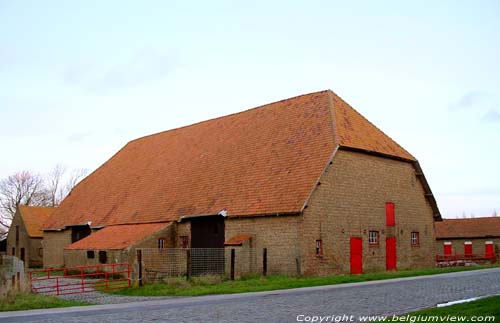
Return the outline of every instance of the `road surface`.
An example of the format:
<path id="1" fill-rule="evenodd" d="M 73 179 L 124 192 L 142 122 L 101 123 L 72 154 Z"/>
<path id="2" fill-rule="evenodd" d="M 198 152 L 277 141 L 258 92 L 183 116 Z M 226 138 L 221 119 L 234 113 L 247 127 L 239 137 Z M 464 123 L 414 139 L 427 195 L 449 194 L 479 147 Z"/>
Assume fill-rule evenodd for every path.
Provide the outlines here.
<path id="1" fill-rule="evenodd" d="M 473 271 L 370 282 L 253 293 L 160 299 L 138 302 L 57 309 L 51 309 L 0 313 L 0 322 L 154 322 L 221 322 L 234 323 L 265 322 L 290 323 L 310 320 L 312 316 L 347 316 L 346 322 L 356 322 L 360 315 L 384 315 L 401 314 L 447 302 L 474 297 L 496 295 L 500 294 L 500 268 Z"/>

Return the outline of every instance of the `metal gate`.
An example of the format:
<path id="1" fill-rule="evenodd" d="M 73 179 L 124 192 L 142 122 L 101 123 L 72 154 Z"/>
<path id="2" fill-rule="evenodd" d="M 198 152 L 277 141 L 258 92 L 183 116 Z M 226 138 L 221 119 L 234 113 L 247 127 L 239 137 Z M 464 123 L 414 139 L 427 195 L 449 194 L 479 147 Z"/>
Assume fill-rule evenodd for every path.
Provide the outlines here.
<path id="1" fill-rule="evenodd" d="M 117 263 L 115 264 L 104 264 L 89 266 L 81 266 L 69 268 L 34 270 L 29 272 L 29 277 L 33 292 L 42 294 L 53 295 L 75 294 L 79 293 L 92 292 L 98 290 L 110 290 L 131 287 L 130 266 L 128 263 Z"/>

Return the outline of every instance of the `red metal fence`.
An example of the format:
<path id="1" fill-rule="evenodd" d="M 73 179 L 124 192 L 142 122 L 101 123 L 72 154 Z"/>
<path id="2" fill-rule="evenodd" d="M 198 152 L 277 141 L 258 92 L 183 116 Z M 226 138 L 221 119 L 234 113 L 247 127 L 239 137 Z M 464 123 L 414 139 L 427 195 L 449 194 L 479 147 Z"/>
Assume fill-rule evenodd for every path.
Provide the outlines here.
<path id="1" fill-rule="evenodd" d="M 127 263 L 117 263 L 115 264 L 104 264 L 89 266 L 81 266 L 69 268 L 34 270 L 29 272 L 29 277 L 33 292 L 43 294 L 58 295 L 84 293 L 99 290 L 110 290 L 130 287 L 131 283 L 131 277 L 130 265 Z"/>
<path id="2" fill-rule="evenodd" d="M 438 267 L 457 266 L 462 266 L 469 263 L 488 263 L 486 262 L 494 263 L 496 262 L 496 258 L 495 254 L 450 254 L 448 255 L 436 255 L 436 263 Z"/>

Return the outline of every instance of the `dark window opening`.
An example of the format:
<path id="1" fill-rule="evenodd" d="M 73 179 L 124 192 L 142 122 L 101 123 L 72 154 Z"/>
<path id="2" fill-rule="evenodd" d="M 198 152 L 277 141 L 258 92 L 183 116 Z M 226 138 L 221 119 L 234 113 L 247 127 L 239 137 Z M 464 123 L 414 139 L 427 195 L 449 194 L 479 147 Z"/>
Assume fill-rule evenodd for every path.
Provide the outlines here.
<path id="1" fill-rule="evenodd" d="M 107 252 L 105 251 L 99 251 L 99 261 L 102 265 L 103 264 L 107 263 Z"/>
<path id="2" fill-rule="evenodd" d="M 158 241 L 158 249 L 164 249 L 166 244 L 166 239 L 164 238 L 159 238 Z"/>
<path id="3" fill-rule="evenodd" d="M 88 250 L 87 253 L 87 258 L 90 259 L 94 259 L 95 257 L 95 252 L 92 250 Z"/>
<path id="4" fill-rule="evenodd" d="M 16 251 L 15 247 L 12 247 L 12 256 L 15 256 L 15 251 Z"/>
<path id="5" fill-rule="evenodd" d="M 79 226 L 76 226 L 72 227 L 72 243 L 76 242 L 90 235 L 91 234 L 91 230 L 89 226 L 87 225 L 83 225 Z"/>
<path id="6" fill-rule="evenodd" d="M 322 240 L 316 240 L 316 256 L 322 256 L 323 254 L 323 249 Z"/>
<path id="7" fill-rule="evenodd" d="M 15 239 L 16 245 L 19 241 L 19 227 L 20 226 L 16 225 L 15 230 L 16 230 L 15 233 Z"/>

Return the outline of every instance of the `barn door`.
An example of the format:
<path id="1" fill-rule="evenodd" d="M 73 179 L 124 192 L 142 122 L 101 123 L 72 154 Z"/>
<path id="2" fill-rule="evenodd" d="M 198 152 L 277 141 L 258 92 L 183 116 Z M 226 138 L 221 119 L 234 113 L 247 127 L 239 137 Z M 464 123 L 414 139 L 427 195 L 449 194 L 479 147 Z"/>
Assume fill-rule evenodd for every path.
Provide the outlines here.
<path id="1" fill-rule="evenodd" d="M 451 255 L 452 253 L 452 247 L 451 243 L 446 243 L 445 241 L 444 248 L 444 255 Z"/>
<path id="2" fill-rule="evenodd" d="M 386 239 L 386 270 L 396 270 L 396 260 L 397 262 L 396 253 L 396 238 L 394 237 L 389 237 L 387 238 Z"/>
<path id="3" fill-rule="evenodd" d="M 221 216 L 211 216 L 207 217 L 194 218 L 191 222 L 191 258 L 192 274 L 194 275 L 211 274 L 223 274 L 225 266 L 224 250 L 225 232 L 224 218 Z"/>
<path id="4" fill-rule="evenodd" d="M 361 274 L 362 272 L 362 239 L 357 237 L 351 237 L 350 240 L 350 270 L 351 274 Z"/>
<path id="5" fill-rule="evenodd" d="M 471 256 L 472 254 L 472 243 L 470 242 L 465 242 L 464 245 L 464 252 L 465 256 Z"/>

